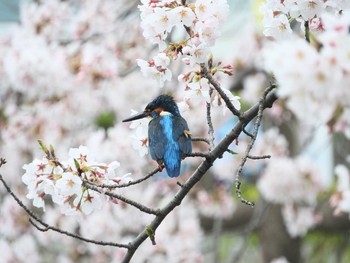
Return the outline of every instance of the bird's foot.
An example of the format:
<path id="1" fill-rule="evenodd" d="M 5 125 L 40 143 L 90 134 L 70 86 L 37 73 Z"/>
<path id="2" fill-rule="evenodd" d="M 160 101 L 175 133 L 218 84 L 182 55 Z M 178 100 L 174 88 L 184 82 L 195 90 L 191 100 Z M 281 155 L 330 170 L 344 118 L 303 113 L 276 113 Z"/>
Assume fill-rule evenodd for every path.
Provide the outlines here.
<path id="1" fill-rule="evenodd" d="M 160 172 L 163 170 L 165 166 L 164 165 L 163 161 L 157 161 L 158 165 L 158 168 Z"/>

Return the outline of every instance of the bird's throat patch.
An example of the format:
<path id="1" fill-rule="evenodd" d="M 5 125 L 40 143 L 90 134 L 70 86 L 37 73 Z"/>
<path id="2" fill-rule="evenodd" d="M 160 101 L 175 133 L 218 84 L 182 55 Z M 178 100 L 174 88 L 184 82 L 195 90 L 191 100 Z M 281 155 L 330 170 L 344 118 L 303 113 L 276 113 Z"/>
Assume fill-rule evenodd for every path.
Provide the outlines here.
<path id="1" fill-rule="evenodd" d="M 165 116 L 172 115 L 170 112 L 166 111 L 165 112 L 164 110 L 160 112 L 160 116 Z"/>

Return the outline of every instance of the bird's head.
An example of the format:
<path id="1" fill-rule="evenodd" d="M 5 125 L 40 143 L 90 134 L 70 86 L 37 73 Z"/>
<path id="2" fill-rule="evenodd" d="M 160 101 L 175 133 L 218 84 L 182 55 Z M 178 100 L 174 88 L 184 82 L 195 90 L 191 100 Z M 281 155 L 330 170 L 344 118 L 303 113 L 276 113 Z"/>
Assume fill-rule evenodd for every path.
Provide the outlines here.
<path id="1" fill-rule="evenodd" d="M 171 114 L 176 116 L 180 115 L 178 107 L 174 100 L 172 96 L 166 95 L 160 95 L 148 104 L 143 112 L 139 114 L 133 116 L 129 118 L 123 120 L 123 122 L 127 122 L 147 117 L 155 118 L 156 116 L 163 115 Z"/>

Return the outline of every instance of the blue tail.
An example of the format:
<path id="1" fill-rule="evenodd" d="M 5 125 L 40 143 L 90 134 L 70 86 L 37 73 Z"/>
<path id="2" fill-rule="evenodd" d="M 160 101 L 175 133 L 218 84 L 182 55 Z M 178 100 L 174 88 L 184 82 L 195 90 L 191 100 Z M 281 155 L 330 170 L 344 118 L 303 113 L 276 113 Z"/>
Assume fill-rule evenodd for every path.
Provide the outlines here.
<path id="1" fill-rule="evenodd" d="M 164 162 L 167 173 L 169 177 L 178 177 L 180 174 L 180 169 L 181 167 L 180 162 L 176 165 L 175 166 L 171 165 L 167 165 L 167 164 L 168 163 Z"/>
<path id="2" fill-rule="evenodd" d="M 180 173 L 181 162 L 181 158 L 179 148 L 177 143 L 171 142 L 173 143 L 168 143 L 165 153 L 164 158 L 164 164 L 169 177 L 178 177 Z"/>

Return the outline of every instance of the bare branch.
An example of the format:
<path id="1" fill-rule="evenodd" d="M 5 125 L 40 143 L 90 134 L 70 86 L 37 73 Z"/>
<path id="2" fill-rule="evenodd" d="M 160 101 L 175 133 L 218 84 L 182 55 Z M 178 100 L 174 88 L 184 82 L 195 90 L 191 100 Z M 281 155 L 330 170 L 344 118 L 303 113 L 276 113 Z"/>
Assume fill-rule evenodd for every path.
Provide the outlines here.
<path id="1" fill-rule="evenodd" d="M 203 62 L 201 65 L 203 76 L 208 79 L 209 82 L 215 89 L 219 94 L 221 97 L 225 102 L 228 109 L 236 116 L 240 118 L 241 114 L 234 106 L 228 97 L 225 93 L 221 88 L 219 83 L 215 80 L 208 70 L 208 69 Z"/>
<path id="2" fill-rule="evenodd" d="M 12 191 L 3 178 L 1 174 L 0 175 L 0 180 L 9 194 L 13 197 L 19 206 L 27 213 L 30 218 L 29 221 L 34 227 L 40 231 L 47 232 L 45 231 L 51 230 L 59 233 L 85 242 L 103 246 L 112 246 L 122 248 L 129 248 L 129 245 L 125 244 L 118 243 L 112 242 L 98 241 L 91 239 L 86 238 L 76 234 L 66 231 L 60 229 L 50 225 L 46 223 L 42 220 L 33 212 L 26 206 L 23 203 Z M 40 224 L 41 226 L 38 225 Z"/>
<path id="3" fill-rule="evenodd" d="M 240 178 L 243 170 L 243 168 L 248 158 L 250 152 L 256 140 L 260 125 L 262 120 L 262 116 L 264 108 L 266 97 L 276 86 L 272 85 L 266 89 L 257 106 L 258 106 L 258 110 L 256 120 L 254 125 L 254 129 L 253 136 L 250 142 L 247 147 L 236 174 L 235 181 L 236 194 L 242 203 L 249 205 L 253 207 L 255 203 L 247 200 L 242 196 L 240 188 L 241 184 Z"/>
<path id="4" fill-rule="evenodd" d="M 271 155 L 267 155 L 257 156 L 248 155 L 247 158 L 249 159 L 256 160 L 267 159 L 271 158 Z"/>
<path id="5" fill-rule="evenodd" d="M 253 135 L 250 133 L 244 128 L 243 131 L 245 134 L 251 138 L 253 138 Z"/>
<path id="6" fill-rule="evenodd" d="M 209 139 L 205 138 L 196 137 L 192 137 L 191 140 L 194 142 L 200 142 L 198 141 L 204 142 L 208 144 L 210 147 L 210 143 Z"/>
<path id="7" fill-rule="evenodd" d="M 91 184 L 87 182 L 87 183 L 84 184 L 86 187 L 87 188 L 102 194 L 115 198 L 128 204 L 132 206 L 133 206 L 141 211 L 146 213 L 148 214 L 159 215 L 159 210 L 152 209 L 145 206 L 137 202 L 127 198 L 119 194 L 113 193 L 108 191 L 104 191 L 100 188 Z"/>
<path id="8" fill-rule="evenodd" d="M 7 161 L 3 158 L 0 158 L 0 168 L 4 163 L 5 165 Z"/>
<path id="9" fill-rule="evenodd" d="M 199 157 L 208 158 L 209 156 L 209 154 L 208 153 L 194 152 L 192 153 L 186 154 L 186 157 Z"/>
<path id="10" fill-rule="evenodd" d="M 215 141 L 214 134 L 214 130 L 211 117 L 211 103 L 206 102 L 206 114 L 208 127 L 209 143 L 209 147 L 210 145 L 209 152 L 214 146 L 214 139 Z M 209 96 L 211 97 L 213 92 L 213 88 L 210 86 L 209 92 Z"/>
<path id="11" fill-rule="evenodd" d="M 305 21 L 304 23 L 305 29 L 305 39 L 309 44 L 310 42 L 310 34 L 309 21 Z"/>
<path id="12" fill-rule="evenodd" d="M 85 180 L 83 182 L 92 186 L 94 186 L 100 188 L 105 188 L 112 189 L 119 188 L 123 188 L 138 184 L 144 181 L 145 181 L 161 170 L 158 168 L 156 168 L 145 176 L 137 180 L 128 182 L 129 183 L 111 185 L 105 184 L 96 184 L 89 181 Z"/>

